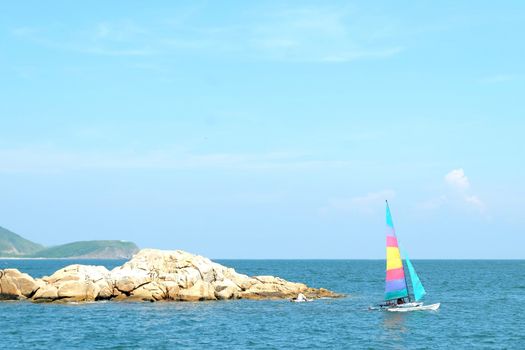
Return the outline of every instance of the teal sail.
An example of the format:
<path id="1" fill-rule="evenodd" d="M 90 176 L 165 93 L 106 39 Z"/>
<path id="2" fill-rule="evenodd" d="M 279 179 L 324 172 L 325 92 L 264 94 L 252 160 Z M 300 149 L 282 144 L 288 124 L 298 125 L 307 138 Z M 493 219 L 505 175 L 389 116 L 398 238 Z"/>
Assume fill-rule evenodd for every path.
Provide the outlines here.
<path id="1" fill-rule="evenodd" d="M 419 301 L 426 293 L 426 292 L 414 268 L 412 264 L 406 255 L 405 254 L 405 258 L 406 262 L 409 272 L 412 284 L 412 287 L 414 295 L 415 301 Z"/>

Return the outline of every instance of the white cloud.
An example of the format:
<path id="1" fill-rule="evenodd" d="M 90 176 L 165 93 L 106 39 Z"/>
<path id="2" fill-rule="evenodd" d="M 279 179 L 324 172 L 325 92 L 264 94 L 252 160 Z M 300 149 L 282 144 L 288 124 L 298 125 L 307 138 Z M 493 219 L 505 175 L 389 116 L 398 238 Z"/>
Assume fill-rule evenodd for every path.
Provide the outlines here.
<path id="1" fill-rule="evenodd" d="M 449 191 L 447 194 L 442 194 L 418 204 L 418 208 L 426 210 L 434 210 L 445 206 L 449 206 L 457 208 L 462 208 L 473 209 L 481 213 L 486 213 L 486 205 L 478 195 L 472 193 L 470 180 L 466 175 L 463 168 L 459 168 L 457 169 L 453 169 L 444 176 L 444 182 L 448 185 Z"/>
<path id="2" fill-rule="evenodd" d="M 466 190 L 470 187 L 470 183 L 462 168 L 458 168 L 460 169 L 455 169 L 451 171 L 445 175 L 445 180 L 447 184 L 457 189 L 462 190 Z"/>
<path id="3" fill-rule="evenodd" d="M 485 205 L 484 203 L 478 196 L 474 195 L 469 195 L 464 197 L 465 202 L 483 212 L 484 210 L 485 212 Z"/>
<path id="4" fill-rule="evenodd" d="M 470 192 L 471 185 L 469 180 L 462 168 L 458 168 L 453 170 L 446 174 L 444 178 L 446 183 L 454 190 L 455 195 L 451 197 L 451 200 L 458 200 L 465 205 L 465 204 L 469 207 L 484 212 L 486 208 L 485 204 L 478 196 L 471 193 Z M 445 201 L 449 200 L 446 196 Z"/>

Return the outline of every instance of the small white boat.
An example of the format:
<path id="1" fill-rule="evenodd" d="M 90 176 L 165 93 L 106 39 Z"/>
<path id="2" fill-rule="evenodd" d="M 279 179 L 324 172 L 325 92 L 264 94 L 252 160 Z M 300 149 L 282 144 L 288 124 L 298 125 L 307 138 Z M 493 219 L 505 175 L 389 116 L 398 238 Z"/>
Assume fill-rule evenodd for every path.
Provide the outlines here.
<path id="1" fill-rule="evenodd" d="M 312 299 L 308 299 L 304 294 L 300 293 L 299 294 L 297 297 L 297 298 L 292 299 L 289 301 L 298 303 L 301 302 L 311 302 L 314 300 Z"/>
<path id="2" fill-rule="evenodd" d="M 398 242 L 389 206 L 387 201 L 386 206 L 386 262 L 385 295 L 385 303 L 381 304 L 377 307 L 371 307 L 370 310 L 386 310 L 392 312 L 404 312 L 426 310 L 438 310 L 440 303 L 425 305 L 420 300 L 427 294 L 412 264 L 406 255 L 402 260 Z M 407 279 L 405 274 L 403 259 L 406 263 L 412 284 L 413 295 L 409 294 Z"/>
<path id="3" fill-rule="evenodd" d="M 314 301 L 312 299 L 300 300 L 294 299 L 289 300 L 292 302 L 298 303 L 305 302 L 310 302 Z"/>

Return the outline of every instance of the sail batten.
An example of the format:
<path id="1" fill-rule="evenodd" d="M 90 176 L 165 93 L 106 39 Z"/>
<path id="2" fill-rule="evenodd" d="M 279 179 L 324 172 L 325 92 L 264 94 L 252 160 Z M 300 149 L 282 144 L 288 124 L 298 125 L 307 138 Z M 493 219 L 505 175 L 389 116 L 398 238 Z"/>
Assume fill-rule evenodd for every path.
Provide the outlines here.
<path id="1" fill-rule="evenodd" d="M 387 202 L 386 207 L 386 268 L 385 291 L 385 300 L 389 300 L 407 297 L 408 293 L 403 265 L 393 223 L 389 207 Z"/>

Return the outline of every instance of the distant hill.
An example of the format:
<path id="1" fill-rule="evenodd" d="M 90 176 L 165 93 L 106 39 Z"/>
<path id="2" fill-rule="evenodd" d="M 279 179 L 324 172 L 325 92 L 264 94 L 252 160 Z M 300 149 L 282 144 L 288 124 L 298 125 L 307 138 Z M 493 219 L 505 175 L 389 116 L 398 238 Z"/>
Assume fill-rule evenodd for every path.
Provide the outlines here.
<path id="1" fill-rule="evenodd" d="M 45 248 L 44 246 L 30 241 L 13 232 L 10 231 L 0 226 L 0 256 L 7 257 L 16 257 L 34 254 L 35 253 Z"/>
<path id="2" fill-rule="evenodd" d="M 139 250 L 138 246 L 132 242 L 109 240 L 103 240 L 99 241 L 80 241 L 52 247 L 44 249 L 33 254 L 31 257 L 48 258 L 123 258 L 121 259 L 129 258 Z"/>
<path id="3" fill-rule="evenodd" d="M 19 235 L 4 228 L 0 227 L 0 257 L 39 258 L 78 258 L 125 259 L 129 258 L 139 250 L 138 246 L 132 242 L 110 240 L 88 241 L 82 241 L 70 243 L 52 247 L 46 247 L 23 238 Z"/>

